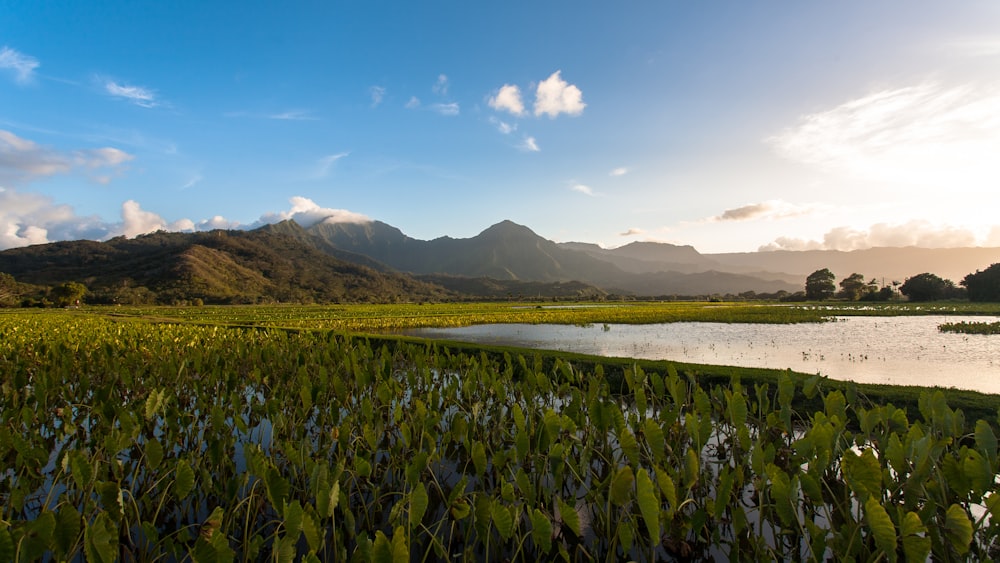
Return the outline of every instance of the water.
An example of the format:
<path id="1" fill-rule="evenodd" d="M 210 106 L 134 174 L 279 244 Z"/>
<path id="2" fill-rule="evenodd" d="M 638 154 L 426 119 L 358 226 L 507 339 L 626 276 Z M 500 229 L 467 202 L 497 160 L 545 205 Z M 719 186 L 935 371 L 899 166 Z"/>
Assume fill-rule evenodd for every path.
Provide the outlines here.
<path id="1" fill-rule="evenodd" d="M 687 322 L 638 325 L 619 324 L 578 326 L 568 325 L 493 324 L 454 328 L 414 329 L 405 332 L 410 335 L 470 342 L 557 350 L 596 355 L 735 366 L 786 369 L 864 383 L 951 387 L 1000 394 L 1000 336 L 945 333 L 938 331 L 938 324 L 961 321 L 998 322 L 1000 317 L 924 316 L 894 317 L 838 317 L 836 322 L 792 324 L 739 324 Z"/>

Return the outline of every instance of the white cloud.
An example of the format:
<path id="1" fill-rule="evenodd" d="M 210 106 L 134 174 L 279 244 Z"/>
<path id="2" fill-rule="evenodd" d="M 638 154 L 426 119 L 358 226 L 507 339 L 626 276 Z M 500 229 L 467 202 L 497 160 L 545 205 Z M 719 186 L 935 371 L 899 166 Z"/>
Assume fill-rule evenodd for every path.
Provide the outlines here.
<path id="1" fill-rule="evenodd" d="M 341 159 L 349 155 L 351 153 L 346 152 L 328 155 L 321 158 L 317 161 L 318 167 L 317 173 L 315 175 L 316 178 L 321 178 L 326 177 L 333 166 Z"/>
<path id="2" fill-rule="evenodd" d="M 522 142 L 518 147 L 522 150 L 528 152 L 539 152 L 540 149 L 534 137 L 530 136 L 525 136 Z"/>
<path id="3" fill-rule="evenodd" d="M 156 107 L 160 104 L 154 91 L 144 87 L 120 84 L 112 80 L 107 80 L 104 86 L 107 93 L 113 96 L 121 98 L 141 107 L 148 108 Z"/>
<path id="4" fill-rule="evenodd" d="M 520 90 L 516 85 L 504 84 L 499 90 L 496 95 L 489 98 L 488 105 L 498 111 L 506 111 L 516 116 L 520 116 L 524 114 L 524 105 L 521 98 Z"/>
<path id="5" fill-rule="evenodd" d="M 765 140 L 781 156 L 855 178 L 882 182 L 943 188 L 966 194 L 996 188 L 1000 176 L 1000 110 L 1000 84 L 984 85 L 971 84 L 949 88 L 936 84 L 927 84 L 879 91 L 828 110 L 802 116 L 797 124 Z"/>
<path id="6" fill-rule="evenodd" d="M 517 129 L 517 125 L 508 123 L 491 116 L 488 121 L 495 126 L 500 133 L 505 134 L 509 134 L 513 132 Z"/>
<path id="7" fill-rule="evenodd" d="M 460 108 L 458 103 L 453 102 L 451 103 L 439 103 L 433 104 L 428 108 L 441 115 L 448 116 L 457 116 L 460 112 Z"/>
<path id="8" fill-rule="evenodd" d="M 252 228 L 266 224 L 276 223 L 290 219 L 304 227 L 308 227 L 319 222 L 328 222 L 363 223 L 370 222 L 369 218 L 364 215 L 341 209 L 323 208 L 318 205 L 311 199 L 300 196 L 296 196 L 289 199 L 292 206 L 288 211 L 266 213 L 250 227 Z"/>
<path id="9" fill-rule="evenodd" d="M 405 105 L 405 109 L 415 109 L 421 107 L 421 102 L 416 96 L 412 96 Z"/>
<path id="10" fill-rule="evenodd" d="M 759 203 L 750 204 L 735 208 L 726 210 L 720 215 L 709 218 L 709 222 L 760 220 L 772 220 L 796 217 L 809 214 L 815 210 L 814 206 L 805 206 L 793 204 L 779 200 L 772 200 Z"/>
<path id="11" fill-rule="evenodd" d="M 78 217 L 70 206 L 55 203 L 47 196 L 31 193 L 21 193 L 14 189 L 0 187 L 0 250 L 34 244 L 41 244 L 59 240 L 88 239 L 98 239 L 108 235 L 110 229 L 96 217 Z"/>
<path id="12" fill-rule="evenodd" d="M 565 113 L 569 115 L 578 115 L 582 113 L 586 105 L 582 100 L 582 92 L 577 86 L 569 84 L 561 78 L 560 71 L 556 71 L 548 78 L 538 84 L 536 92 L 536 98 L 534 106 L 534 115 L 539 116 L 546 113 L 550 118 L 554 118 L 561 113 Z"/>
<path id="13" fill-rule="evenodd" d="M 633 227 L 624 232 L 620 233 L 620 236 L 626 237 L 637 236 L 645 234 L 647 232 L 641 228 L 637 228 Z"/>
<path id="14" fill-rule="evenodd" d="M 370 88 L 370 95 L 372 100 L 371 107 L 376 107 L 381 104 L 384 98 L 386 91 L 384 87 L 375 85 Z"/>
<path id="15" fill-rule="evenodd" d="M 781 250 L 831 250 L 848 251 L 879 247 L 900 247 L 913 246 L 927 248 L 947 248 L 970 247 L 980 245 L 990 245 L 996 228 L 988 234 L 981 237 L 972 229 L 947 225 L 936 225 L 926 221 L 914 220 L 899 224 L 879 223 L 872 225 L 866 229 L 843 226 L 831 229 L 823 237 L 823 241 L 789 237 L 782 237 L 767 245 L 760 247 L 760 251 Z"/>
<path id="16" fill-rule="evenodd" d="M 595 195 L 593 191 L 590 187 L 583 184 L 575 184 L 571 186 L 572 190 L 585 195 L 593 197 Z"/>
<path id="17" fill-rule="evenodd" d="M 64 152 L 41 146 L 29 140 L 21 138 L 8 131 L 0 130 L 0 182 L 9 183 L 18 183 L 31 181 L 38 178 L 69 173 L 76 167 L 90 170 L 105 169 L 118 170 L 125 163 L 133 159 L 133 155 L 112 147 L 93 149 L 86 149 Z M 109 175 L 98 178 L 110 179 Z"/>
<path id="18" fill-rule="evenodd" d="M 432 91 L 436 94 L 443 96 L 447 96 L 449 85 L 449 81 L 448 77 L 444 74 L 440 74 L 436 82 L 432 88 Z"/>
<path id="19" fill-rule="evenodd" d="M 30 83 L 34 75 L 34 70 L 39 66 L 39 62 L 34 58 L 26 55 L 6 46 L 0 49 L 0 69 L 7 69 L 13 71 L 15 77 L 15 81 L 21 84 Z"/>
<path id="20" fill-rule="evenodd" d="M 626 167 L 619 167 L 612 170 L 609 174 L 610 176 L 615 177 L 623 176 L 629 173 L 630 170 Z"/>
<path id="21" fill-rule="evenodd" d="M 196 173 L 186 182 L 180 187 L 181 190 L 185 190 L 193 187 L 199 183 L 204 179 L 200 173 Z"/>
<path id="22" fill-rule="evenodd" d="M 304 110 L 290 110 L 279 113 L 266 115 L 266 118 L 276 120 L 301 121 L 315 121 L 317 118 L 311 115 L 311 112 Z"/>

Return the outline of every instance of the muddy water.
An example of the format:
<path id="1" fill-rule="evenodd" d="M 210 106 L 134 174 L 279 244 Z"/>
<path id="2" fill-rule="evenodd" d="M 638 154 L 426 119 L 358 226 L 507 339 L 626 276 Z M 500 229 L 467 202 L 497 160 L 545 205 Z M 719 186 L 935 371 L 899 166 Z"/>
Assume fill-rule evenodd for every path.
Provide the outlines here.
<path id="1" fill-rule="evenodd" d="M 589 326 L 502 324 L 442 329 L 418 329 L 405 332 L 410 335 L 482 343 L 549 349 L 597 355 L 711 364 L 786 369 L 866 383 L 953 387 L 1000 394 L 1000 336 L 941 333 L 937 327 L 941 323 L 962 321 L 997 322 L 999 317 L 921 316 L 917 317 L 840 317 L 836 322 L 783 325 L 766 324 L 680 323 L 638 325 L 598 324 Z"/>

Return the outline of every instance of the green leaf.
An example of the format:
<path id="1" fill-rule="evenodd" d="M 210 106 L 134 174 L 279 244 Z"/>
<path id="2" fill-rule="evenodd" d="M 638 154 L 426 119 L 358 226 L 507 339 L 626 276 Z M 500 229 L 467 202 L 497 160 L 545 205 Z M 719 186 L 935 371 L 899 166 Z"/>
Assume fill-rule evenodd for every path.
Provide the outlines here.
<path id="1" fill-rule="evenodd" d="M 918 562 L 923 562 L 927 560 L 932 548 L 932 544 L 931 540 L 927 535 L 927 529 L 916 513 L 912 512 L 907 512 L 903 517 L 900 526 L 900 535 L 902 540 L 903 550 L 907 561 Z"/>
<path id="2" fill-rule="evenodd" d="M 51 546 L 56 525 L 56 519 L 53 512 L 46 510 L 38 515 L 34 520 L 28 522 L 24 529 L 25 533 L 19 542 L 22 560 L 40 560 L 45 553 Z"/>
<path id="3" fill-rule="evenodd" d="M 654 460 L 658 463 L 663 463 L 665 455 L 664 452 L 665 441 L 663 431 L 658 422 L 653 418 L 647 418 L 644 422 L 643 431 L 646 441 L 653 455 Z"/>
<path id="4" fill-rule="evenodd" d="M 275 467 L 268 467 L 265 473 L 265 487 L 268 498 L 273 508 L 281 514 L 285 506 L 285 501 L 290 491 L 290 484 L 280 473 Z"/>
<path id="5" fill-rule="evenodd" d="M 514 521 L 510 511 L 498 500 L 494 500 L 491 507 L 491 515 L 494 526 L 495 526 L 503 539 L 510 539 L 513 533 Z"/>
<path id="6" fill-rule="evenodd" d="M 556 496 L 556 505 L 559 513 L 559 517 L 563 524 L 567 527 L 578 537 L 582 536 L 582 528 L 579 516 L 574 507 L 566 503 L 560 498 Z"/>
<path id="7" fill-rule="evenodd" d="M 972 524 L 965 510 L 959 504 L 953 504 L 947 509 L 944 527 L 945 535 L 953 548 L 962 556 L 969 551 L 971 545 L 973 534 L 973 529 Z"/>
<path id="8" fill-rule="evenodd" d="M 150 470 L 154 470 L 159 466 L 163 459 L 164 455 L 164 451 L 162 446 L 159 441 L 154 438 L 150 438 L 145 445 L 145 451 L 146 463 Z"/>
<path id="9" fill-rule="evenodd" d="M 122 490 L 116 482 L 110 481 L 99 481 L 95 486 L 98 493 L 102 505 L 115 522 L 120 521 L 123 515 L 124 505 Z"/>
<path id="10" fill-rule="evenodd" d="M 989 423 L 981 419 L 976 421 L 975 434 L 975 439 L 978 450 L 984 454 L 989 461 L 991 465 L 995 465 L 997 461 L 998 449 L 998 440 Z"/>
<path id="11" fill-rule="evenodd" d="M 653 544 L 660 543 L 659 501 L 657 491 L 654 487 L 652 481 L 645 469 L 639 469 L 636 476 L 636 495 L 642 517 L 645 522 L 650 539 Z"/>
<path id="12" fill-rule="evenodd" d="M 532 525 L 532 536 L 535 543 L 544 554 L 550 551 L 552 543 L 552 525 L 550 519 L 542 512 L 536 508 L 530 512 L 530 517 Z"/>
<path id="13" fill-rule="evenodd" d="M 884 552 L 889 561 L 896 561 L 896 549 L 897 544 L 895 529 L 888 513 L 875 496 L 871 496 L 865 503 L 865 515 L 868 526 L 871 530 L 877 547 Z"/>
<path id="14" fill-rule="evenodd" d="M 612 503 L 621 506 L 628 502 L 630 499 L 632 488 L 635 478 L 631 466 L 626 465 L 619 468 L 612 479 L 610 489 L 610 499 Z"/>
<path id="15" fill-rule="evenodd" d="M 74 450 L 69 453 L 70 467 L 73 478 L 78 488 L 83 489 L 87 488 L 94 477 L 94 471 L 92 466 L 84 453 L 79 450 Z"/>
<path id="16" fill-rule="evenodd" d="M 65 560 L 69 558 L 80 536 L 83 524 L 80 513 L 72 505 L 64 504 L 60 508 L 56 517 L 55 540 L 55 544 L 58 550 Z M 0 560 L 4 560 L 1 556 Z"/>
<path id="17" fill-rule="evenodd" d="M 794 504 L 792 481 L 786 473 L 776 466 L 772 464 L 767 464 L 767 474 L 769 478 L 769 491 L 774 504 L 774 507 L 783 525 L 789 527 L 798 522 L 798 519 Z"/>
<path id="18" fill-rule="evenodd" d="M 297 499 L 290 502 L 285 501 L 282 513 L 284 519 L 283 523 L 285 528 L 285 532 L 288 537 L 298 540 L 301 530 L 302 520 L 304 512 L 300 503 Z"/>
<path id="19" fill-rule="evenodd" d="M 474 441 L 472 448 L 472 458 L 477 476 L 482 477 L 485 472 L 487 462 L 484 444 L 479 441 Z"/>
<path id="20" fill-rule="evenodd" d="M 319 551 L 323 544 L 323 534 L 315 517 L 310 512 L 305 512 L 302 517 L 301 524 L 302 533 L 305 537 L 311 551 Z"/>
<path id="21" fill-rule="evenodd" d="M 663 495 L 667 505 L 667 517 L 668 521 L 673 519 L 673 516 L 678 507 L 677 495 L 675 483 L 667 471 L 657 466 L 655 469 L 658 487 L 660 491 Z"/>
<path id="22" fill-rule="evenodd" d="M 881 494 L 882 475 L 879 463 L 872 450 L 869 448 L 864 450 L 860 456 L 849 450 L 845 452 L 842 461 L 845 479 L 854 493 L 862 500 L 867 500 L 868 497 L 873 495 L 877 496 Z"/>
<path id="23" fill-rule="evenodd" d="M 412 490 L 410 496 L 410 500 L 409 523 L 412 528 L 418 527 L 423 518 L 429 503 L 428 493 L 424 484 L 420 482 Z"/>
<path id="24" fill-rule="evenodd" d="M 176 467 L 175 478 L 173 485 L 173 490 L 175 497 L 179 500 L 186 498 L 190 493 L 194 487 L 195 477 L 194 471 L 186 460 L 179 460 Z"/>
<path id="25" fill-rule="evenodd" d="M 14 561 L 14 544 L 13 539 L 9 530 L 5 528 L 0 528 L 0 561 Z"/>
<path id="26" fill-rule="evenodd" d="M 394 562 L 399 563 L 405 563 L 410 561 L 409 551 L 408 547 L 406 531 L 401 527 L 397 527 L 394 531 L 392 542 L 392 557 Z"/>
<path id="27" fill-rule="evenodd" d="M 621 449 L 630 463 L 634 468 L 639 466 L 640 456 L 638 443 L 634 435 L 627 428 L 623 428 L 621 432 L 618 433 L 618 438 Z"/>
<path id="28" fill-rule="evenodd" d="M 95 518 L 91 523 L 86 526 L 84 533 L 84 541 L 86 558 L 90 562 L 111 563 L 117 560 L 118 548 L 118 530 L 109 517 L 107 513 L 102 511 Z"/>

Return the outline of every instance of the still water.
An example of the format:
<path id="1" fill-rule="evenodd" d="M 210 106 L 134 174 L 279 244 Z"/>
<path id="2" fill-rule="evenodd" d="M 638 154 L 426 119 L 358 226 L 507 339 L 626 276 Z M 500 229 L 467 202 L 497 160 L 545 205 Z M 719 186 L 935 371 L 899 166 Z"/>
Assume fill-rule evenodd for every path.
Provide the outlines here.
<path id="1" fill-rule="evenodd" d="M 793 324 L 737 324 L 690 322 L 638 325 L 611 324 L 586 326 L 558 325 L 499 324 L 440 329 L 419 329 L 407 331 L 408 335 L 481 343 L 557 350 L 596 355 L 748 367 L 789 369 L 864 383 L 952 387 L 1000 394 L 1000 336 L 945 333 L 938 331 L 938 324 L 961 321 L 998 322 L 1000 317 L 913 316 L 907 317 L 838 317 L 836 322 Z"/>

